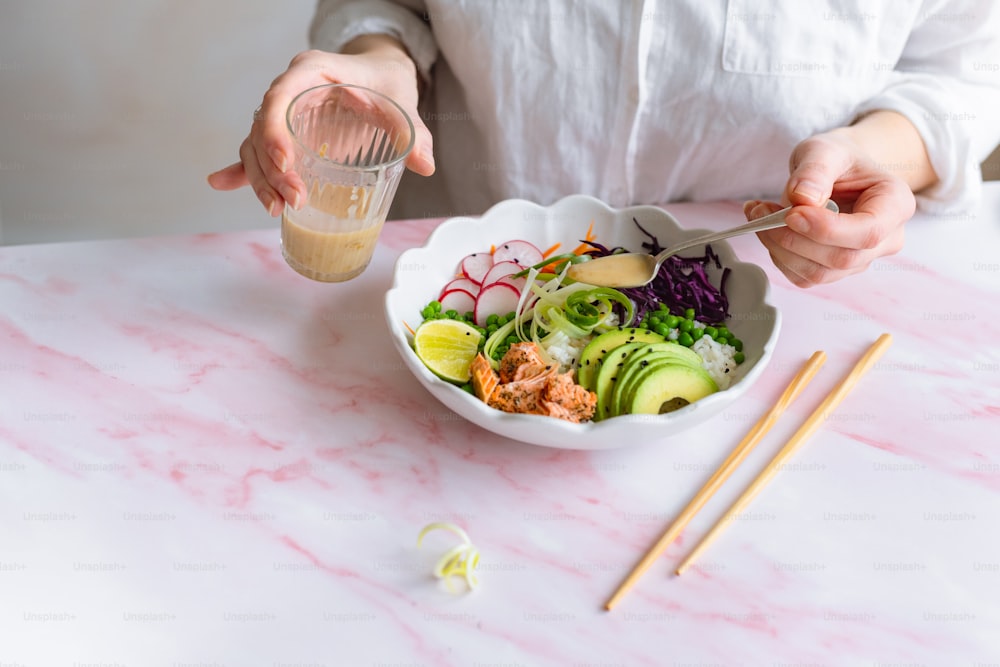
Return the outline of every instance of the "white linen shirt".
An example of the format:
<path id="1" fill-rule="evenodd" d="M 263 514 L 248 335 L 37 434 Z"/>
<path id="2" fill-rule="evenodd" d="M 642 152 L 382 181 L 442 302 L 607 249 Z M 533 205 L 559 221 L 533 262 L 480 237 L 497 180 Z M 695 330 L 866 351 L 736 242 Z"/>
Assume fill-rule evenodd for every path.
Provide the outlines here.
<path id="1" fill-rule="evenodd" d="M 944 213 L 976 205 L 981 181 L 980 164 L 1000 139 L 1000 5 L 992 0 L 783 0 L 360 0 L 320 0 L 310 33 L 313 47 L 334 52 L 359 34 L 388 33 L 403 42 L 428 84 L 420 111 L 434 137 L 437 174 L 429 179 L 407 173 L 397 195 L 394 218 L 479 213 L 500 200 L 517 196 L 545 204 L 571 193 L 589 193 L 617 207 L 641 203 L 774 197 L 784 189 L 792 147 L 810 135 L 847 124 L 874 109 L 893 109 L 907 116 L 922 135 L 940 183 L 917 196 L 921 208 Z"/>

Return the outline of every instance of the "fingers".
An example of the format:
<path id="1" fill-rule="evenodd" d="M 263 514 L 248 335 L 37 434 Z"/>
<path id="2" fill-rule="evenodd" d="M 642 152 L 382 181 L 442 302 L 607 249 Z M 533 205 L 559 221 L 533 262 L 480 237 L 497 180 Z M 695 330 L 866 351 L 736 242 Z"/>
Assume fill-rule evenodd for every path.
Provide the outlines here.
<path id="1" fill-rule="evenodd" d="M 241 160 L 248 180 L 256 195 L 271 217 L 276 217 L 281 211 L 285 202 L 283 198 L 266 179 L 261 168 L 261 160 L 250 137 L 248 137 L 241 146 L 240 151 Z M 264 161 L 269 161 L 266 155 Z"/>
<path id="2" fill-rule="evenodd" d="M 829 138 L 818 136 L 802 141 L 792 153 L 790 160 L 790 175 L 786 185 L 785 194 L 791 205 L 822 206 L 832 195 L 835 183 L 853 166 L 851 156 L 843 145 Z"/>
<path id="3" fill-rule="evenodd" d="M 874 176 L 858 196 L 851 209 L 851 213 L 834 213 L 824 208 L 799 207 L 790 212 L 787 218 L 788 227 L 802 235 L 822 244 L 857 250 L 870 250 L 880 248 L 892 237 L 895 230 L 903 225 L 915 212 L 915 200 L 908 186 L 901 180 L 887 174 Z"/>
<path id="4" fill-rule="evenodd" d="M 833 282 L 866 269 L 872 261 L 883 255 L 898 251 L 902 244 L 902 226 L 896 227 L 891 237 L 886 236 L 878 246 L 873 248 L 852 248 L 829 244 L 806 235 L 789 226 L 784 228 L 778 228 L 758 233 L 758 237 L 768 250 L 773 262 L 792 283 L 800 287 L 806 287 Z M 755 200 L 744 203 L 744 211 L 748 220 L 753 220 L 781 209 L 779 203 Z M 825 211 L 830 226 L 859 225 L 857 221 L 850 220 L 855 216 L 844 214 L 838 215 L 826 209 L 815 209 L 811 207 L 798 207 L 794 211 L 803 210 L 808 213 Z"/>
<path id="5" fill-rule="evenodd" d="M 819 241 L 789 227 L 770 230 L 757 234 L 762 243 L 768 250 L 775 265 L 797 286 L 806 287 L 833 282 L 866 269 L 872 262 L 880 257 L 898 252 L 902 248 L 904 237 L 904 224 L 888 224 L 881 220 L 872 220 L 867 212 L 859 214 L 835 214 L 829 212 L 838 227 L 851 227 L 852 234 L 871 239 L 877 236 L 878 242 L 866 247 L 853 248 Z M 754 213 L 761 213 L 761 206 Z"/>
<path id="6" fill-rule="evenodd" d="M 429 175 L 434 173 L 433 140 L 417 109 L 418 94 L 416 68 L 405 54 L 342 55 L 306 50 L 291 61 L 288 69 L 274 80 L 265 94 L 248 136 L 239 149 L 240 161 L 208 176 L 210 186 L 220 190 L 231 190 L 249 184 L 271 216 L 277 216 L 286 204 L 298 209 L 304 205 L 308 197 L 305 185 L 293 168 L 295 151 L 292 138 L 286 126 L 285 115 L 290 103 L 300 92 L 325 83 L 350 82 L 380 91 L 396 101 L 410 117 L 414 126 L 414 144 L 405 165 L 418 174 Z"/>
<path id="7" fill-rule="evenodd" d="M 769 214 L 785 208 L 778 203 L 758 200 L 751 200 L 744 203 L 743 208 L 744 214 L 748 221 L 752 221 Z"/>
<path id="8" fill-rule="evenodd" d="M 214 189 L 223 191 L 234 190 L 249 184 L 241 161 L 228 166 L 209 175 L 208 180 L 209 185 Z"/>
<path id="9" fill-rule="evenodd" d="M 422 121 L 415 108 L 411 110 L 406 110 L 414 124 L 415 130 L 415 142 L 411 153 L 407 156 L 406 165 L 412 171 L 423 176 L 429 176 L 433 174 L 436 168 L 433 156 L 433 139 L 430 131 Z"/>

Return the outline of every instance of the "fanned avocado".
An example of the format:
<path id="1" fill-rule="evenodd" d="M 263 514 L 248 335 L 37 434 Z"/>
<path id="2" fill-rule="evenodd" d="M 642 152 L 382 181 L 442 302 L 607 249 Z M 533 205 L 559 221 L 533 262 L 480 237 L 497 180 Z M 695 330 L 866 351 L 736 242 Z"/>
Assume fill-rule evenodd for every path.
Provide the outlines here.
<path id="1" fill-rule="evenodd" d="M 577 382 L 587 389 L 596 392 L 597 376 L 608 353 L 623 345 L 631 343 L 660 343 L 665 342 L 665 338 L 652 330 L 631 327 L 616 329 L 600 334 L 584 347 L 579 358 Z"/>
<path id="2" fill-rule="evenodd" d="M 676 399 L 682 399 L 689 404 L 717 391 L 719 387 L 703 368 L 666 362 L 659 364 L 653 364 L 637 379 L 628 394 L 622 407 L 630 414 L 660 414 L 665 404 L 669 405 Z"/>
<path id="3" fill-rule="evenodd" d="M 596 421 L 612 416 L 611 409 L 611 401 L 615 383 L 619 373 L 632 353 L 646 346 L 648 343 L 637 343 L 633 342 L 617 346 L 603 357 L 603 361 L 594 382 L 594 391 L 597 396 L 597 404 L 593 419 Z"/>
<path id="4" fill-rule="evenodd" d="M 715 384 L 701 366 L 701 357 L 688 348 L 675 343 L 658 343 L 646 345 L 634 351 L 628 356 L 619 372 L 611 394 L 605 416 L 615 416 L 632 413 L 639 414 L 658 414 L 661 406 L 656 404 L 656 410 L 650 413 L 647 406 L 640 413 L 635 410 L 634 396 L 650 379 L 654 373 L 670 372 L 663 376 L 657 375 L 660 379 L 676 377 L 678 381 L 677 394 L 669 396 L 661 402 L 666 402 L 675 397 L 691 402 L 706 395 L 698 383 L 679 372 L 675 375 L 668 366 L 692 370 L 698 379 L 707 379 L 711 389 L 710 394 L 716 390 Z M 641 394 L 646 397 L 648 391 Z M 643 398 L 648 402 L 652 398 Z"/>

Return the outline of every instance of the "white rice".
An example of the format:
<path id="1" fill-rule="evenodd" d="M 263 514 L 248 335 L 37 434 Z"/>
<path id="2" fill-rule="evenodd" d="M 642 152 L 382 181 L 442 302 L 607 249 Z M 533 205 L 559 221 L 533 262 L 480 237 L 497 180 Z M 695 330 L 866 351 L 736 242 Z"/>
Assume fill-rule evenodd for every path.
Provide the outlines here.
<path id="1" fill-rule="evenodd" d="M 583 349 L 592 337 L 575 339 L 560 331 L 555 331 L 545 338 L 545 350 L 551 358 L 559 364 L 563 372 L 571 369 L 575 369 Z"/>
<path id="2" fill-rule="evenodd" d="M 691 348 L 702 357 L 703 366 L 709 375 L 716 383 L 721 391 L 730 386 L 732 375 L 737 366 L 734 357 L 737 351 L 732 345 L 721 343 L 706 335 L 695 341 Z"/>

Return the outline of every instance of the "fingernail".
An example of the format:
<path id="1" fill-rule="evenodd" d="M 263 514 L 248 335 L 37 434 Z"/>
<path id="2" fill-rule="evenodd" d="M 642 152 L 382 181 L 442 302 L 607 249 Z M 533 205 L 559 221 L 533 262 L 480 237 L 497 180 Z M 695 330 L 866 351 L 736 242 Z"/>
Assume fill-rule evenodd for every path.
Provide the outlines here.
<path id="1" fill-rule="evenodd" d="M 269 215 L 274 216 L 273 208 L 274 210 L 275 201 L 271 194 L 267 192 L 263 192 L 260 197 L 263 204 Z"/>
<path id="2" fill-rule="evenodd" d="M 792 230 L 802 234 L 808 233 L 809 229 L 809 223 L 801 213 L 793 212 L 786 215 L 786 225 Z"/>
<path id="3" fill-rule="evenodd" d="M 280 188 L 279 191 L 284 199 L 293 209 L 298 210 L 299 196 L 298 191 L 291 187 L 286 186 Z"/>
<path id="4" fill-rule="evenodd" d="M 818 203 L 823 196 L 822 192 L 818 185 L 809 181 L 802 181 L 797 184 L 793 190 L 794 193 L 813 202 Z"/>
<path id="5" fill-rule="evenodd" d="M 755 207 L 761 203 L 760 200 L 748 200 L 743 203 L 743 212 L 746 217 L 752 212 Z"/>
<path id="6" fill-rule="evenodd" d="M 273 150 L 270 154 L 271 158 L 278 170 L 282 173 L 286 173 L 288 167 L 285 155 L 280 150 Z"/>

